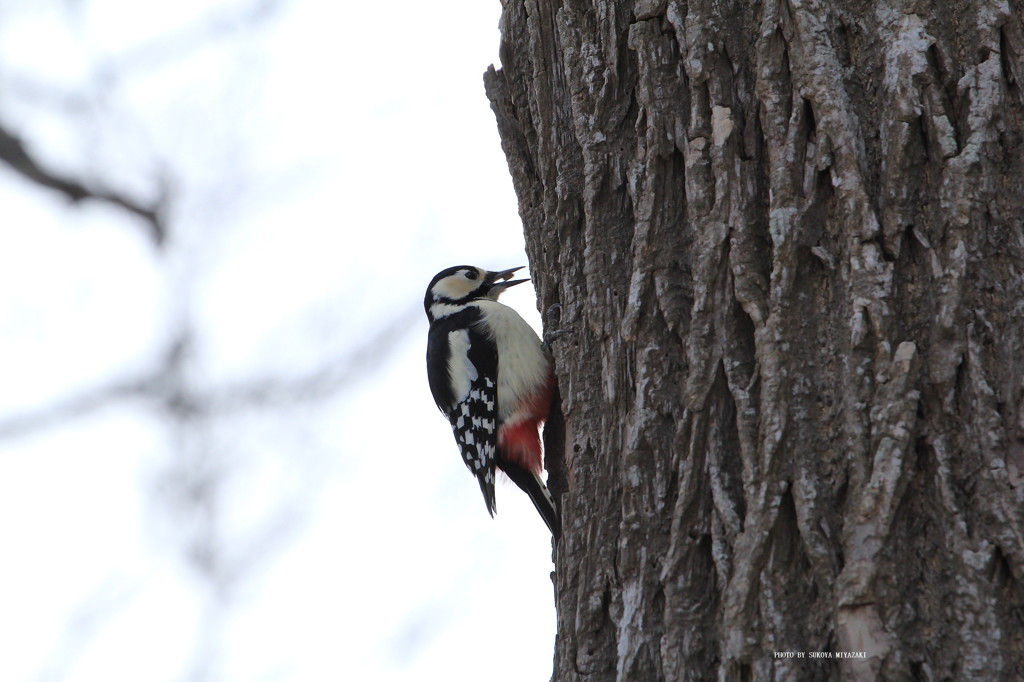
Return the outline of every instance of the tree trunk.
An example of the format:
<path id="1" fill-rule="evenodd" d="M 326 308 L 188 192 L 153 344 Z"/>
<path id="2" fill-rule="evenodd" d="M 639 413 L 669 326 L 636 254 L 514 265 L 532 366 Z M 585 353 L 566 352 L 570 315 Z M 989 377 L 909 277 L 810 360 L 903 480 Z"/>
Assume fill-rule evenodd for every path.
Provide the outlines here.
<path id="1" fill-rule="evenodd" d="M 557 637 L 553 680 L 1016 680 L 1024 677 L 1024 217 L 1024 28 L 1024 0 L 708 2 L 704 0 L 507 0 L 502 17 L 501 69 L 484 76 L 516 189 L 541 306 L 562 303 L 561 327 L 573 332 L 553 342 L 564 420 L 564 447 L 548 444 L 552 489 L 561 496 L 565 532 L 556 552 Z"/>

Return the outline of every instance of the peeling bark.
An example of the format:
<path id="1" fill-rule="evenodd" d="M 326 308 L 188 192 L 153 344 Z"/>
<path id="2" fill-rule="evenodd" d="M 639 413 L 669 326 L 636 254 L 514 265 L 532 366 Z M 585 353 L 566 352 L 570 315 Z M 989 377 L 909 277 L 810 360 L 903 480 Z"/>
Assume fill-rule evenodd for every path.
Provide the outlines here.
<path id="1" fill-rule="evenodd" d="M 763 3 L 668 0 L 506 0 L 502 20 L 501 68 L 484 75 L 519 201 L 541 307 L 562 303 L 562 326 L 575 332 L 554 343 L 565 430 L 548 454 L 553 490 L 561 496 L 565 532 L 556 552 L 557 637 L 553 680 L 1017 680 L 1024 672 L 1024 252 L 1024 1 L 1012 0 L 951 2 L 783 0 Z M 865 651 L 862 660 L 776 658 L 777 651 Z"/>

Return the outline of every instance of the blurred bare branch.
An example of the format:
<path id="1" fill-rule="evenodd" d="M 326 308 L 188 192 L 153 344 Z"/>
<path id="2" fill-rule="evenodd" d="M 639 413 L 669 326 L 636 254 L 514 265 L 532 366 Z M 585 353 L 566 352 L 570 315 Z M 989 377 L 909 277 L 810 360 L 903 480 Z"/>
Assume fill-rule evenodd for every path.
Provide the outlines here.
<path id="1" fill-rule="evenodd" d="M 67 677 L 68 673 L 81 654 L 85 651 L 99 631 L 112 617 L 127 607 L 138 593 L 140 586 L 136 580 L 127 580 L 122 576 L 111 574 L 93 589 L 73 610 L 66 621 L 62 635 L 53 652 L 47 659 L 47 663 L 37 674 L 35 678 L 36 682 L 57 682 Z"/>
<path id="2" fill-rule="evenodd" d="M 149 207 L 113 190 L 100 187 L 89 188 L 77 180 L 45 168 L 29 153 L 22 139 L 0 124 L 0 160 L 25 178 L 62 194 L 73 203 L 91 199 L 112 204 L 142 218 L 148 228 L 149 236 L 157 246 L 161 246 L 166 238 L 166 231 L 163 214 L 166 203 L 166 196 L 160 198 Z"/>
<path id="3" fill-rule="evenodd" d="M 418 305 L 397 316 L 375 334 L 344 354 L 304 373 L 251 378 L 204 390 L 193 389 L 182 377 L 183 365 L 190 360 L 188 333 L 181 333 L 164 354 L 159 367 L 140 376 L 113 381 L 52 402 L 43 408 L 25 413 L 0 417 L 0 439 L 15 438 L 89 415 L 118 401 L 134 399 L 148 399 L 156 402 L 158 408 L 183 418 L 193 414 L 220 414 L 322 400 L 349 388 L 353 382 L 385 364 L 384 360 L 401 345 L 397 343 L 412 329 L 420 314 Z"/>
<path id="4" fill-rule="evenodd" d="M 340 344 L 342 316 L 307 311 L 308 320 L 329 321 L 330 330 L 320 334 L 282 324 L 288 336 L 281 353 L 247 365 L 246 374 L 228 380 L 204 375 L 206 327 L 196 304 L 203 292 L 206 259 L 221 246 L 210 242 L 207 226 L 229 222 L 249 228 L 248 221 L 229 214 L 258 173 L 260 195 L 270 186 L 277 200 L 297 171 L 280 163 L 270 171 L 245 165 L 250 140 L 235 130 L 233 112 L 248 111 L 250 85 L 261 77 L 251 58 L 259 27 L 276 19 L 288 6 L 288 0 L 221 0 L 138 34 L 113 47 L 90 36 L 88 2 L 64 0 L 64 8 L 80 30 L 78 45 L 86 57 L 77 79 L 41 76 L 42 71 L 13 67 L 3 74 L 5 91 L 16 105 L 0 112 L 0 162 L 34 185 L 48 188 L 60 202 L 100 202 L 137 216 L 149 242 L 167 251 L 156 265 L 167 278 L 170 301 L 154 341 L 147 341 L 148 360 L 84 386 L 66 387 L 49 400 L 0 413 L 0 441 L 12 441 L 108 414 L 133 418 L 159 434 L 134 453 L 132 474 L 146 489 L 138 510 L 153 517 L 145 528 L 164 552 L 156 561 L 183 569 L 201 607 L 192 653 L 180 679 L 192 682 L 219 679 L 231 609 L 247 598 L 246 584 L 291 542 L 315 507 L 312 503 L 338 460 L 338 442 L 320 432 L 318 406 L 354 389 L 357 382 L 378 372 L 421 325 L 419 305 L 410 306 L 373 332 L 354 332 Z M 39 668 L 38 682 L 58 682 L 69 677 L 91 647 L 104 636 L 104 628 L 149 590 L 148 566 L 127 565 L 99 584 L 86 581 L 87 599 L 76 600 L 64 631 L 56 631 L 48 660 Z M 180 77 L 186 85 L 165 112 L 159 99 L 136 104 L 152 87 L 165 94 L 163 78 L 185 72 L 176 66 L 215 51 L 238 77 L 217 78 L 208 94 L 190 75 Z M 47 144 L 48 125 L 56 121 L 71 145 Z M 301 315 L 308 301 L 288 301 Z M 310 351 L 295 360 L 295 347 Z M 216 106 L 206 111 L 207 93 Z M 199 166 L 206 174 L 190 175 Z"/>

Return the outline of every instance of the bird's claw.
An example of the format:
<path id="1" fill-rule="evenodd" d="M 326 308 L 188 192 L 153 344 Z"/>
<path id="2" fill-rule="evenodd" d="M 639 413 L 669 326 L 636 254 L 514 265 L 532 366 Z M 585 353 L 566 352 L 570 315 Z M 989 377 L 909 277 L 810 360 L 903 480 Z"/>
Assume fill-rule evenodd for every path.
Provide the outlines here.
<path id="1" fill-rule="evenodd" d="M 566 329 L 557 329 L 551 330 L 552 327 L 557 327 L 560 321 L 561 315 L 561 304 L 555 303 L 547 308 L 544 315 L 545 329 L 543 337 L 543 346 L 550 351 L 551 343 L 562 336 L 572 333 L 572 330 Z"/>

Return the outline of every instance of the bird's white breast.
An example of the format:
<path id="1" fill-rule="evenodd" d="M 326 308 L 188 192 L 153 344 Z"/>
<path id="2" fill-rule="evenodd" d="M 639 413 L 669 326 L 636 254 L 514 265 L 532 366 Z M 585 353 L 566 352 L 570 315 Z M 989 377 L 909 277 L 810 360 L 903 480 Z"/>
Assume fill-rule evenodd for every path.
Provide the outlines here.
<path id="1" fill-rule="evenodd" d="M 525 398 L 545 386 L 550 372 L 550 361 L 541 344 L 541 340 L 531 326 L 513 309 L 496 301 L 481 300 L 472 302 L 482 311 L 484 324 L 496 343 L 498 358 L 498 393 L 499 419 L 505 421 L 516 412 Z"/>

